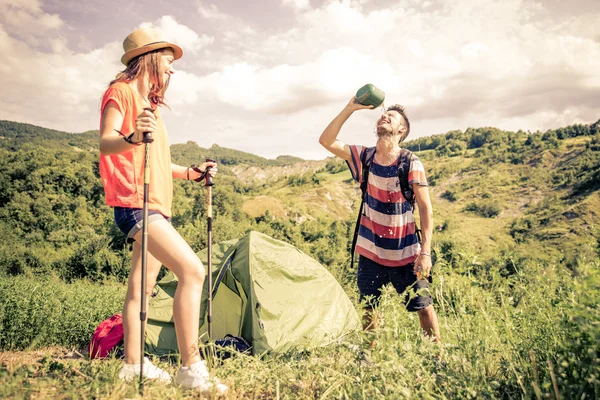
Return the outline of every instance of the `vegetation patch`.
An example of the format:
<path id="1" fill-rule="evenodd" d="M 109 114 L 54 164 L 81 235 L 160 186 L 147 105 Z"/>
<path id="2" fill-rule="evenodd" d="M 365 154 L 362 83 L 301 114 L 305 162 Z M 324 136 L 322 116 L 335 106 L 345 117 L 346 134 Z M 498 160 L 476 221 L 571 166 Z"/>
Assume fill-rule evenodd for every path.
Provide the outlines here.
<path id="1" fill-rule="evenodd" d="M 600 196 L 599 190 L 600 140 L 597 123 L 532 133 L 503 131 L 495 128 L 470 128 L 405 143 L 425 162 L 434 211 L 433 247 L 438 257 L 431 289 L 440 320 L 444 345 L 441 349 L 422 336 L 416 315 L 405 312 L 400 298 L 386 288 L 381 306 L 383 325 L 373 333 L 359 332 L 327 347 L 268 358 L 237 356 L 222 363 L 216 372 L 231 386 L 233 398 L 557 398 L 600 398 L 598 361 L 600 285 Z M 105 205 L 98 170 L 97 132 L 71 134 L 0 120 L 0 198 L 0 350 L 10 353 L 0 353 L 0 397 L 119 398 L 136 396 L 136 388 L 116 379 L 121 360 L 94 361 L 68 356 L 85 347 L 98 323 L 122 308 L 131 252 L 112 220 L 111 209 Z M 335 158 L 312 163 L 287 156 L 272 160 L 216 146 L 206 149 L 191 143 L 171 146 L 173 161 L 187 166 L 209 157 L 218 159 L 220 172 L 213 188 L 213 243 L 241 237 L 252 229 L 293 244 L 325 265 L 359 308 L 355 267 L 349 265 L 349 248 L 361 193 L 343 161 Z M 201 184 L 176 180 L 172 223 L 196 251 L 207 246 L 206 190 Z M 147 395 L 156 398 L 189 398 L 177 388 L 148 385 Z M 364 353 L 373 338 L 379 343 L 366 363 Z M 22 364 L 8 359 L 20 350 L 26 351 Z M 172 374 L 178 365 L 158 360 Z"/>
<path id="2" fill-rule="evenodd" d="M 488 218 L 493 218 L 499 215 L 502 211 L 502 209 L 498 203 L 498 202 L 491 200 L 480 200 L 482 201 L 468 203 L 466 207 L 465 206 L 466 211 L 473 212 L 483 217 Z"/>

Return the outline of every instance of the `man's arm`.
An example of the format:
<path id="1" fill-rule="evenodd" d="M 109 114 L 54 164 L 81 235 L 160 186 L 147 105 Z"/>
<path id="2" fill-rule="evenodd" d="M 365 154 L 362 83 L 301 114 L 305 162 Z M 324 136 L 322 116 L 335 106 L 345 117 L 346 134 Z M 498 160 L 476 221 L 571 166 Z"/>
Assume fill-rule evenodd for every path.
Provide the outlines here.
<path id="1" fill-rule="evenodd" d="M 348 103 L 340 113 L 333 119 L 320 136 L 319 143 L 329 151 L 338 157 L 351 162 L 351 152 L 349 146 L 337 139 L 337 137 L 343 125 L 353 112 L 360 109 L 372 109 L 374 106 L 365 106 L 357 102 L 355 97 L 352 97 Z"/>
<path id="2" fill-rule="evenodd" d="M 421 254 L 415 262 L 415 269 L 421 266 L 424 277 L 428 277 L 432 266 L 431 257 L 431 244 L 433 229 L 433 214 L 431 202 L 428 189 L 428 186 L 423 186 L 416 184 L 413 187 L 419 212 L 422 238 L 421 249 Z"/>

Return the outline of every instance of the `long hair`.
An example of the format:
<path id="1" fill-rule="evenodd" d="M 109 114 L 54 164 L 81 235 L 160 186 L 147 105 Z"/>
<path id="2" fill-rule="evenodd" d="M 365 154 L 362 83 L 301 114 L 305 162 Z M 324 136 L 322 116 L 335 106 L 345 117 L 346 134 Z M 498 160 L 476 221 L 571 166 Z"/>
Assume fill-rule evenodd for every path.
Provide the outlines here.
<path id="1" fill-rule="evenodd" d="M 147 71 L 150 79 L 150 91 L 147 99 L 153 104 L 159 106 L 163 105 L 168 106 L 164 101 L 164 95 L 169 84 L 169 78 L 161 85 L 158 68 L 161 56 L 161 52 L 165 49 L 159 49 L 141 55 L 132 59 L 124 70 L 118 73 L 114 80 L 110 82 L 109 87 L 118 82 L 129 82 L 137 78 L 142 75 Z"/>

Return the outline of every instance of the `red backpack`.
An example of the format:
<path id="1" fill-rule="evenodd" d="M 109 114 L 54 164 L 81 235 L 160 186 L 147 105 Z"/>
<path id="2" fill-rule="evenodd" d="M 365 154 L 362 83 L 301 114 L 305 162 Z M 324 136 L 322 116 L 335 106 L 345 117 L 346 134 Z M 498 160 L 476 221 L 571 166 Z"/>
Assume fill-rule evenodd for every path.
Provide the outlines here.
<path id="1" fill-rule="evenodd" d="M 122 314 L 118 313 L 100 323 L 96 329 L 88 346 L 88 351 L 90 359 L 99 358 L 105 358 L 111 350 L 113 350 L 124 338 L 122 318 Z"/>

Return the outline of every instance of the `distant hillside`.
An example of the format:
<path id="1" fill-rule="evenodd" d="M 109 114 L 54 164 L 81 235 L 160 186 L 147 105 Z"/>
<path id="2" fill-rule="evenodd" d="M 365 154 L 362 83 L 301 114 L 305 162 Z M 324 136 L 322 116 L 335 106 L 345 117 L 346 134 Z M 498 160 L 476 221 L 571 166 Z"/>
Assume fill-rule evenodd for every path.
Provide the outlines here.
<path id="1" fill-rule="evenodd" d="M 98 130 L 92 130 L 81 133 L 69 133 L 45 128 L 29 124 L 10 121 L 0 120 L 0 139 L 10 139 L 10 141 L 4 142 L 3 147 L 9 147 L 14 150 L 18 149 L 25 145 L 36 144 L 43 144 L 55 147 L 66 146 L 74 147 L 83 145 L 85 147 L 91 146 L 96 150 L 98 145 Z M 199 162 L 208 157 L 215 159 L 221 164 L 225 166 L 245 164 L 259 167 L 289 165 L 304 161 L 300 158 L 287 155 L 283 155 L 274 160 L 237 150 L 225 148 L 215 144 L 208 149 L 199 147 L 195 142 L 188 142 L 184 144 L 175 144 L 171 146 L 174 162 L 186 165 Z"/>
<path id="2" fill-rule="evenodd" d="M 87 149 L 91 146 L 96 149 L 98 145 L 98 135 L 97 131 L 90 131 L 79 134 L 68 133 L 40 127 L 34 125 L 3 120 L 0 120 L 0 146 L 14 150 L 20 149 L 24 146 L 77 147 L 82 147 Z"/>
<path id="3" fill-rule="evenodd" d="M 275 160 L 268 159 L 242 151 L 225 148 L 214 143 L 209 149 L 199 147 L 195 142 L 188 142 L 184 144 L 173 144 L 171 147 L 173 162 L 185 165 L 202 161 L 207 157 L 213 158 L 220 164 L 225 166 L 240 165 L 240 164 L 257 166 L 261 167 L 279 165 L 287 165 L 291 162 L 297 162 L 286 156 L 282 156 Z"/>
<path id="4" fill-rule="evenodd" d="M 498 268 L 509 272 L 524 259 L 558 260 L 575 269 L 579 259 L 600 256 L 600 135 L 597 122 L 589 125 L 576 125 L 540 133 L 510 132 L 492 128 L 481 128 L 456 131 L 408 142 L 406 146 L 416 151 L 426 168 L 434 210 L 435 246 L 447 260 L 470 259 L 474 268 Z M 17 274 L 29 271 L 43 275 L 53 271 L 65 279 L 81 277 L 126 276 L 129 253 L 124 247 L 122 234 L 114 228 L 111 211 L 104 203 L 104 193 L 98 174 L 97 131 L 72 134 L 14 122 L 0 121 L 0 257 L 0 274 Z M 334 157 L 319 161 L 307 161 L 286 155 L 273 160 L 215 145 L 206 150 L 191 142 L 171 146 L 173 161 L 185 165 L 201 162 L 205 157 L 215 158 L 221 166 L 213 192 L 215 241 L 238 238 L 252 228 L 292 243 L 337 271 L 349 262 L 348 250 L 360 197 L 358 185 L 351 179 L 346 163 Z M 173 223 L 197 250 L 206 245 L 205 188 L 194 182 L 175 181 Z"/>
<path id="5" fill-rule="evenodd" d="M 293 164 L 299 162 L 306 161 L 301 158 L 293 156 L 287 155 L 281 155 L 276 158 L 277 161 L 283 164 Z"/>

